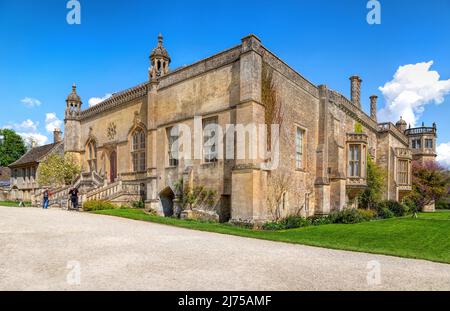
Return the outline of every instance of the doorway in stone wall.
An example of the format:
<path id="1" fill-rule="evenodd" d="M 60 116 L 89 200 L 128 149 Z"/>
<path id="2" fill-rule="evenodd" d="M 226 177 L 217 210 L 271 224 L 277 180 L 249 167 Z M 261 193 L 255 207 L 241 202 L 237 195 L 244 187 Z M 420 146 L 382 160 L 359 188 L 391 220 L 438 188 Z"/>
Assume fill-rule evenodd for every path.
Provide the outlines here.
<path id="1" fill-rule="evenodd" d="M 117 153 L 116 151 L 112 151 L 110 155 L 110 182 L 115 182 L 117 178 Z"/>
<path id="2" fill-rule="evenodd" d="M 163 212 L 165 217 L 170 217 L 174 214 L 173 205 L 173 200 L 175 199 L 175 195 L 171 188 L 167 186 L 164 190 L 160 192 L 159 196 L 162 207 Z"/>

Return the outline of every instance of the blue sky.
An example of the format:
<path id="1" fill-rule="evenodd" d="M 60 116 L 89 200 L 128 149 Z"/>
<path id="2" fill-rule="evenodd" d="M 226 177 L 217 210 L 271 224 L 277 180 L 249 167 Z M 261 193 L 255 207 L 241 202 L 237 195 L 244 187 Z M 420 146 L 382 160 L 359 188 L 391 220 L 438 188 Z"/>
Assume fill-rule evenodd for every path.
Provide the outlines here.
<path id="1" fill-rule="evenodd" d="M 156 44 L 157 33 L 162 32 L 165 38 L 164 43 L 172 58 L 172 68 L 191 63 L 207 56 L 238 44 L 243 36 L 253 32 L 260 37 L 264 45 L 315 84 L 325 84 L 347 96 L 349 92 L 349 75 L 358 74 L 363 78 L 362 92 L 363 106 L 367 112 L 370 94 L 379 94 L 379 110 L 385 105 L 385 95 L 395 102 L 392 110 L 381 112 L 381 117 L 395 121 L 397 107 L 405 108 L 404 98 L 397 93 L 399 82 L 409 92 L 408 85 L 418 83 L 417 91 L 424 99 L 416 105 L 415 120 L 417 124 L 424 122 L 429 126 L 434 120 L 438 125 L 440 144 L 449 143 L 447 149 L 450 154 L 450 99 L 446 84 L 450 77 L 450 0 L 419 1 L 381 0 L 381 25 L 370 25 L 366 22 L 367 0 L 263 1 L 118 1 L 81 0 L 81 25 L 69 25 L 66 21 L 66 0 L 17 1 L 0 0 L 0 127 L 12 127 L 23 132 L 30 131 L 50 137 L 49 129 L 63 118 L 66 97 L 75 81 L 86 109 L 90 98 L 104 96 L 146 81 L 149 53 Z M 393 78 L 399 66 L 412 65 L 403 71 L 417 77 L 414 81 L 406 81 Z M 440 88 L 440 91 L 424 94 L 423 85 L 428 89 Z M 378 88 L 392 81 L 383 94 Z M 432 61 L 432 65 L 415 65 Z M 440 74 L 440 81 L 435 75 L 431 70 Z M 421 89 L 421 77 L 426 77 Z"/>

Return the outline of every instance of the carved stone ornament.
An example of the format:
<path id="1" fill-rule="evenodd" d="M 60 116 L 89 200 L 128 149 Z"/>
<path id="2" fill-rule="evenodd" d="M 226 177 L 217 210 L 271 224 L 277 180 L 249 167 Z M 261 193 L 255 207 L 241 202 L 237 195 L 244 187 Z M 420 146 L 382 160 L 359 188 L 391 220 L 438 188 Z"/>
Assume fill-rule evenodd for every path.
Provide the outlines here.
<path id="1" fill-rule="evenodd" d="M 115 123 L 113 122 L 112 122 L 108 125 L 107 132 L 107 137 L 111 140 L 113 140 L 115 137 L 117 133 L 117 128 Z"/>

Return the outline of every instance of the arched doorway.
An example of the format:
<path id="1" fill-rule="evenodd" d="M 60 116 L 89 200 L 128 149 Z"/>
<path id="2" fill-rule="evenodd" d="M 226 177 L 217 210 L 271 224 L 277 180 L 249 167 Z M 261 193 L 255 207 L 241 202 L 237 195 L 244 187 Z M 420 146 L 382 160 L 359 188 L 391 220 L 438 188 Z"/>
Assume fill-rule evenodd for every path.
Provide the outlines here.
<path id="1" fill-rule="evenodd" d="M 170 187 L 168 187 L 161 191 L 159 195 L 163 211 L 165 217 L 169 217 L 173 216 L 174 212 L 173 207 L 173 201 L 175 197 L 174 193 Z"/>
<path id="2" fill-rule="evenodd" d="M 115 182 L 117 178 L 117 155 L 116 151 L 112 151 L 110 155 L 110 182 Z"/>

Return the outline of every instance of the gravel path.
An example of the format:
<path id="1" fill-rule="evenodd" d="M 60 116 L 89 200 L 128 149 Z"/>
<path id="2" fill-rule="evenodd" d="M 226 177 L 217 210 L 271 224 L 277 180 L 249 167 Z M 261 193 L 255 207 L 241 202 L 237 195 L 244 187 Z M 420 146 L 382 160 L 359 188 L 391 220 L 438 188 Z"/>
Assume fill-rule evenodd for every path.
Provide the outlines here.
<path id="1" fill-rule="evenodd" d="M 0 207 L 0 290 L 450 290 L 450 265 L 394 257 L 325 249 L 194 231 L 162 225 L 105 216 L 46 209 Z M 375 277 L 368 284 L 367 277 L 370 269 Z M 372 261 L 377 261 L 369 270 L 367 264 Z M 380 274 L 376 274 L 378 264 Z"/>

